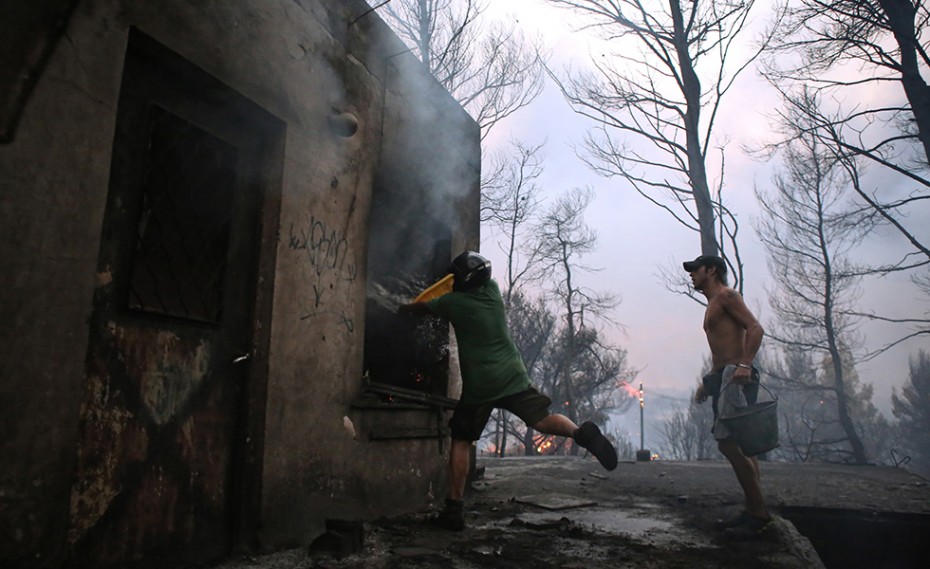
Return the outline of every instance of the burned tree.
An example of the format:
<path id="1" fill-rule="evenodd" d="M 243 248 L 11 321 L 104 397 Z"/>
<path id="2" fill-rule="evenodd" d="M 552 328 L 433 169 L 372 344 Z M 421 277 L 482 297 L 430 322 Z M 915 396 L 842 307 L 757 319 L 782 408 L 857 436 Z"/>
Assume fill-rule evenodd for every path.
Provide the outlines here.
<path id="1" fill-rule="evenodd" d="M 854 143 L 849 142 L 850 130 L 845 114 L 840 109 L 828 110 L 824 108 L 823 97 L 817 90 L 803 86 L 793 91 L 783 90 L 784 109 L 780 111 L 781 139 L 768 147 L 775 151 L 802 138 L 816 143 L 824 154 L 829 156 L 836 168 L 843 171 L 847 182 L 845 190 L 850 199 L 858 199 L 858 210 L 867 227 L 888 226 L 907 242 L 907 248 L 895 257 L 885 256 L 880 264 L 856 266 L 855 274 L 862 277 L 879 277 L 895 272 L 909 272 L 915 285 L 925 294 L 930 294 L 930 249 L 920 236 L 920 227 L 909 227 L 909 217 L 921 211 L 921 207 L 930 197 L 925 192 L 913 191 L 902 197 L 881 197 L 887 188 L 896 187 L 894 181 L 902 179 L 920 184 L 930 189 L 930 178 L 923 178 L 918 170 L 894 167 L 881 172 L 883 189 L 874 188 L 860 172 L 863 164 L 871 162 L 857 150 Z M 864 311 L 852 311 L 856 317 L 908 328 L 895 339 L 873 349 L 864 357 L 871 358 L 909 339 L 930 334 L 930 320 L 926 317 L 911 315 L 904 317 Z M 863 134 L 853 131 L 851 135 L 861 141 Z"/>
<path id="2" fill-rule="evenodd" d="M 802 0 L 796 3 L 784 3 L 788 16 L 777 26 L 779 39 L 767 63 L 766 76 L 781 90 L 796 113 L 805 117 L 809 134 L 817 137 L 848 170 L 856 160 L 876 167 L 883 180 L 882 184 L 865 184 L 855 179 L 852 188 L 863 204 L 907 242 L 911 250 L 900 258 L 863 272 L 880 276 L 893 271 L 909 271 L 922 291 L 929 291 L 930 248 L 909 216 L 924 209 L 930 196 L 930 89 L 925 78 L 930 60 L 925 30 L 930 19 L 930 8 L 920 0 Z M 917 325 L 916 332 L 903 338 L 930 333 L 927 320 L 877 317 L 882 321 Z M 895 192 L 896 183 L 888 183 L 896 178 L 910 189 L 904 195 Z M 835 100 L 831 109 L 810 102 Z M 858 67 L 855 75 L 846 71 L 850 65 Z"/>
<path id="3" fill-rule="evenodd" d="M 583 215 L 593 196 L 589 189 L 575 189 L 560 198 L 548 208 L 540 218 L 536 230 L 540 263 L 550 286 L 548 294 L 561 321 L 559 340 L 548 356 L 546 369 L 547 380 L 551 382 L 550 392 L 564 414 L 576 422 L 594 418 L 612 403 L 603 395 L 612 393 L 622 382 L 631 380 L 636 372 L 626 367 L 624 351 L 605 346 L 593 324 L 593 320 L 606 318 L 607 311 L 616 305 L 616 299 L 611 295 L 596 292 L 581 285 L 578 278 L 581 274 L 593 270 L 581 264 L 581 258 L 595 247 L 597 236 L 584 222 Z"/>
<path id="4" fill-rule="evenodd" d="M 520 290 L 526 281 L 535 281 L 539 275 L 537 254 L 529 240 L 525 239 L 524 232 L 539 212 L 541 187 L 535 182 L 543 172 L 541 152 L 542 145 L 530 146 L 513 140 L 510 152 L 501 151 L 494 155 L 481 196 L 481 221 L 500 234 L 500 248 L 505 257 L 506 266 L 502 282 L 505 303 L 509 303 L 513 294 Z"/>
<path id="5" fill-rule="evenodd" d="M 738 289 L 743 281 L 736 240 L 736 219 L 722 203 L 723 171 L 715 198 L 708 176 L 708 154 L 722 101 L 741 72 L 760 54 L 758 49 L 743 59 L 735 62 L 734 49 L 744 31 L 755 2 L 698 0 L 694 2 L 633 0 L 548 0 L 553 4 L 569 8 L 590 18 L 592 26 L 618 48 L 612 57 L 593 62 L 594 73 L 555 78 L 575 112 L 593 120 L 597 125 L 585 139 L 586 161 L 594 170 L 606 176 L 619 176 L 647 199 L 669 213 L 676 221 L 700 235 L 702 254 L 721 254 L 729 259 Z"/>
<path id="6" fill-rule="evenodd" d="M 801 462 L 849 462 L 852 456 L 848 439 L 839 416 L 835 383 L 834 363 L 831 357 L 802 347 L 781 345 L 770 352 L 765 364 L 765 380 L 779 395 L 782 412 L 779 417 L 780 447 L 770 453 L 778 460 Z M 871 385 L 860 381 L 850 351 L 844 348 L 840 351 L 843 371 L 844 389 L 849 415 L 853 419 L 867 457 L 873 461 L 888 456 L 891 434 L 888 422 L 878 411 L 872 402 L 873 389 Z"/>
<path id="7" fill-rule="evenodd" d="M 702 405 L 695 402 L 692 394 L 691 400 L 685 409 L 678 408 L 664 422 L 662 426 L 662 433 L 666 442 L 665 450 L 668 458 L 675 460 L 701 460 L 711 458 L 716 451 L 711 434 L 713 419 L 711 407 L 707 404 Z"/>
<path id="8" fill-rule="evenodd" d="M 901 433 L 901 440 L 907 452 L 911 453 L 919 469 L 925 473 L 930 472 L 930 355 L 922 350 L 910 360 L 908 381 L 901 390 L 900 395 L 896 390 L 892 396 L 893 413 L 897 421 L 897 426 Z"/>
<path id="9" fill-rule="evenodd" d="M 922 0 L 802 0 L 786 7 L 787 17 L 778 36 L 783 39 L 774 47 L 776 55 L 786 53 L 800 58 L 786 58 L 769 65 L 769 76 L 779 82 L 803 83 L 820 94 L 843 91 L 855 95 L 864 84 L 900 83 L 903 100 L 874 106 L 857 97 L 861 104 L 839 122 L 864 136 L 847 148 L 864 158 L 888 165 L 900 159 L 911 160 L 925 171 L 930 164 L 930 88 L 923 76 L 930 62 L 927 37 L 921 37 L 930 19 L 930 9 Z M 837 68 L 848 63 L 859 65 L 866 72 L 845 77 L 837 73 Z M 869 132 L 891 125 L 890 134 L 878 132 L 868 139 L 862 125 L 870 125 Z"/>
<path id="10" fill-rule="evenodd" d="M 480 125 L 482 141 L 495 124 L 533 101 L 542 91 L 542 50 L 539 43 L 526 39 L 514 25 L 493 24 L 485 26 L 482 20 L 486 5 L 479 0 L 392 0 L 379 13 L 426 66 L 435 78 L 451 93 Z"/>
<path id="11" fill-rule="evenodd" d="M 831 386 L 821 385 L 835 395 L 835 407 L 838 420 L 854 461 L 859 464 L 866 462 L 865 448 L 851 411 L 852 401 L 849 389 L 850 358 L 843 353 L 857 342 L 855 335 L 858 272 L 848 259 L 848 251 L 862 239 L 871 227 L 868 217 L 843 203 L 844 189 L 855 172 L 846 171 L 816 137 L 807 133 L 804 120 L 796 116 L 786 121 L 787 128 L 797 128 L 798 134 L 783 149 L 783 170 L 773 178 L 773 188 L 769 191 L 756 190 L 762 213 L 757 222 L 757 232 L 768 253 L 770 271 L 774 279 L 769 301 L 777 320 L 768 335 L 784 346 L 819 354 L 829 366 L 822 376 Z"/>

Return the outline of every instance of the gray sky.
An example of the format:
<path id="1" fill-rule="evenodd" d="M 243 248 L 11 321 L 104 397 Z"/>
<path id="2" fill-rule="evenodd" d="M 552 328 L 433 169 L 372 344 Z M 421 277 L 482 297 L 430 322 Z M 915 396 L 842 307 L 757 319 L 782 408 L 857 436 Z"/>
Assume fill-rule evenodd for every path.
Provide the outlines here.
<path id="1" fill-rule="evenodd" d="M 616 178 L 608 179 L 594 175 L 572 150 L 592 123 L 572 112 L 553 83 L 547 81 L 545 90 L 536 102 L 496 126 L 486 141 L 490 149 L 514 139 L 530 144 L 547 143 L 543 150 L 545 172 L 538 181 L 548 198 L 577 186 L 590 186 L 597 194 L 586 215 L 587 224 L 599 233 L 599 249 L 585 261 L 587 265 L 604 269 L 586 277 L 583 284 L 597 290 L 617 293 L 622 299 L 613 316 L 626 329 L 606 328 L 605 333 L 628 352 L 629 364 L 641 370 L 639 377 L 648 392 L 651 387 L 664 392 L 688 391 L 696 384 L 707 348 L 701 327 L 703 308 L 694 301 L 667 291 L 659 275 L 662 267 L 680 267 L 681 261 L 694 258 L 701 251 L 698 237 Z M 753 231 L 751 220 L 759 211 L 752 188 L 767 186 L 776 163 L 763 163 L 742 153 L 740 145 L 757 143 L 769 134 L 769 116 L 779 100 L 771 89 L 753 70 L 747 70 L 725 100 L 715 131 L 719 140 L 727 139 L 725 200 L 737 213 L 740 224 L 740 245 L 746 272 L 745 301 L 765 325 L 770 314 L 764 289 L 769 279 L 764 252 Z M 550 66 L 556 70 L 569 63 L 575 68 L 588 66 L 589 50 L 600 53 L 594 40 L 571 28 L 578 16 L 549 6 L 543 0 L 512 0 L 492 2 L 488 15 L 510 20 L 515 18 L 527 34 L 540 33 L 552 54 Z M 891 316 L 911 317 L 927 313 L 928 304 L 905 276 L 895 275 L 863 282 L 862 306 Z M 875 384 L 874 403 L 890 417 L 890 389 L 907 381 L 908 357 L 921 348 L 930 351 L 930 339 L 912 340 L 857 368 L 862 380 Z M 857 252 L 867 259 L 892 258 L 904 249 L 904 241 L 889 231 L 880 231 Z M 861 332 L 869 349 L 874 349 L 903 329 L 864 323 Z M 916 212 L 907 222 L 925 242 L 930 241 L 930 212 Z M 485 228 L 481 250 L 502 268 L 504 257 Z M 761 25 L 768 16 L 765 4 L 755 14 L 756 25 Z M 719 175 L 716 167 L 709 163 L 713 185 Z M 895 183 L 885 179 L 874 183 Z"/>

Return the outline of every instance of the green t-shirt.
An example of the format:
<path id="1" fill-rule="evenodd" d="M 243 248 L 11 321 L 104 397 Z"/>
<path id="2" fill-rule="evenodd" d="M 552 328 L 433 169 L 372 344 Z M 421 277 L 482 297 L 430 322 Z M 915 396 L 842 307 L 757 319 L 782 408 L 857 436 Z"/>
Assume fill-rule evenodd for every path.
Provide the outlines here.
<path id="1" fill-rule="evenodd" d="M 453 325 L 457 339 L 463 384 L 462 403 L 480 403 L 495 400 L 528 389 L 530 385 L 524 364 L 508 332 L 503 302 L 499 287 L 493 279 L 478 288 L 464 292 L 452 292 L 431 301 L 428 305 L 432 312 L 449 320 Z"/>

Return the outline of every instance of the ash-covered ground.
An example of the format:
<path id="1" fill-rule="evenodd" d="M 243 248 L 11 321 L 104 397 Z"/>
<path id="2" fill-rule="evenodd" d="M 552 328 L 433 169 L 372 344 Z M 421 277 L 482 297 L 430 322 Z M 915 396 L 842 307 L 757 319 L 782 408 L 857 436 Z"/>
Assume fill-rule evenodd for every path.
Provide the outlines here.
<path id="1" fill-rule="evenodd" d="M 222 565 L 222 569 L 383 569 L 406 568 L 445 569 L 486 568 L 692 568 L 696 567 L 782 569 L 824 567 L 810 541 L 783 515 L 760 540 L 733 541 L 714 529 L 714 520 L 736 514 L 742 506 L 742 496 L 732 471 L 724 461 L 622 463 L 614 472 L 605 472 L 590 458 L 514 458 L 478 460 L 485 475 L 473 484 L 467 499 L 467 529 L 457 533 L 433 527 L 428 520 L 433 513 L 428 511 L 365 523 L 361 528 L 362 548 L 348 554 L 345 542 L 320 540 L 316 545 L 267 555 L 238 557 Z M 894 514 L 930 519 L 930 490 L 925 479 L 900 469 L 888 467 L 763 463 L 763 487 L 774 514 L 802 509 L 860 516 Z M 849 534 L 847 543 L 837 538 L 836 549 L 846 549 L 859 538 Z"/>

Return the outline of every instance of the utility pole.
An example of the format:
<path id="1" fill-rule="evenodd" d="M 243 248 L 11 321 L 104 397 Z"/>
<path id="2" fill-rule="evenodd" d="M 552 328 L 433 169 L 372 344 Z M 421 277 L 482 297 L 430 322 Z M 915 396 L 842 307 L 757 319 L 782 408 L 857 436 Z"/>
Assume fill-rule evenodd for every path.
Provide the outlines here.
<path id="1" fill-rule="evenodd" d="M 647 449 L 645 449 L 644 438 L 644 392 L 643 383 L 640 381 L 639 392 L 640 418 L 641 441 L 640 448 L 637 452 L 636 457 L 637 461 L 651 461 L 651 452 Z"/>

